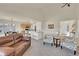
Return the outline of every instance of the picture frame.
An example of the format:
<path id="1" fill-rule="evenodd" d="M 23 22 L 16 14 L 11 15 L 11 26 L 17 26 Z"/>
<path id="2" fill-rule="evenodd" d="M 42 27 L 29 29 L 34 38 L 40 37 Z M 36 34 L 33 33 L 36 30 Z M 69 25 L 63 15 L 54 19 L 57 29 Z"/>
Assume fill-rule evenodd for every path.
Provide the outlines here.
<path id="1" fill-rule="evenodd" d="M 48 29 L 54 29 L 54 24 L 48 24 Z"/>

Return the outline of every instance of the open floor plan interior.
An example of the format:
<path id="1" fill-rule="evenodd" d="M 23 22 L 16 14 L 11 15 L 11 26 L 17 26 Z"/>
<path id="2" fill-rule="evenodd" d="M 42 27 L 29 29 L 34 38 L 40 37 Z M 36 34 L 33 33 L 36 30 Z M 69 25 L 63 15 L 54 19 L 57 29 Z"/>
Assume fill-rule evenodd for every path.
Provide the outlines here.
<path id="1" fill-rule="evenodd" d="M 0 3 L 0 56 L 78 56 L 79 54 L 79 3 Z"/>

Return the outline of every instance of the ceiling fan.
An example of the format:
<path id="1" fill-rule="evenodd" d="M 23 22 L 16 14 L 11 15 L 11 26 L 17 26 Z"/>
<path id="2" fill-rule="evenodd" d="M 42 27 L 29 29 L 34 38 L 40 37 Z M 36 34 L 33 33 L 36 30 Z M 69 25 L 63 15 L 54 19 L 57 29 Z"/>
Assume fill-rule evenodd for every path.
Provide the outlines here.
<path id="1" fill-rule="evenodd" d="M 71 6 L 70 3 L 63 3 L 63 6 L 60 7 L 62 8 L 66 6 L 69 7 Z"/>

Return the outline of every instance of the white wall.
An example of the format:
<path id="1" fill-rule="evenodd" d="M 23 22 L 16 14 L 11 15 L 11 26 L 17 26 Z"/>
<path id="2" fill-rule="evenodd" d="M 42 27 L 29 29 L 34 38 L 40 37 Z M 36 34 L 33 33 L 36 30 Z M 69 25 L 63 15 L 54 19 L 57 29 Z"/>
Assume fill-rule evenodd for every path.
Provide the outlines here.
<path id="1" fill-rule="evenodd" d="M 51 33 L 52 34 L 56 32 L 59 32 L 59 21 L 55 20 L 57 21 L 53 20 L 48 20 L 46 21 L 45 21 L 43 25 L 43 29 L 44 33 Z M 54 24 L 54 29 L 48 29 L 48 24 Z"/>

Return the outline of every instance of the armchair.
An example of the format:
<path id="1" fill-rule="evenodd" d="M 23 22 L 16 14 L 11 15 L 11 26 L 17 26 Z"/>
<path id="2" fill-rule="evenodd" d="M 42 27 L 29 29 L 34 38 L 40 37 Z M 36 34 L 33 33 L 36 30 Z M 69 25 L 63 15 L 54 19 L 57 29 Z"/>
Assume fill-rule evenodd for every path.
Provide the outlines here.
<path id="1" fill-rule="evenodd" d="M 73 52 L 74 50 L 74 56 L 76 54 L 77 44 L 77 42 L 75 42 L 75 38 L 74 37 L 66 36 L 62 36 L 61 41 L 61 49 L 64 47 L 72 50 Z"/>
<path id="2" fill-rule="evenodd" d="M 53 46 L 53 36 L 50 34 L 46 34 L 43 40 L 43 44 L 48 43 L 52 44 L 50 45 Z"/>

